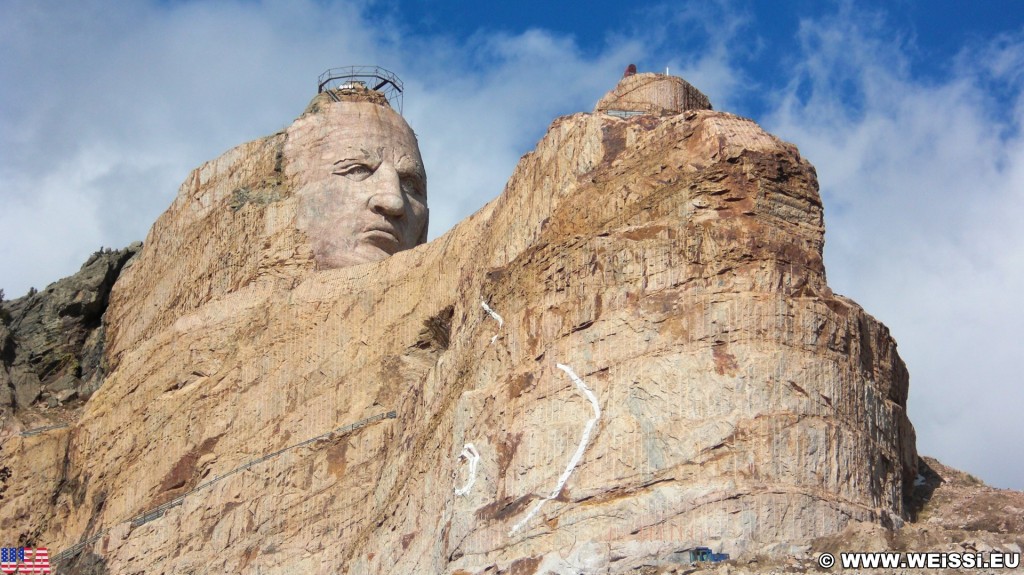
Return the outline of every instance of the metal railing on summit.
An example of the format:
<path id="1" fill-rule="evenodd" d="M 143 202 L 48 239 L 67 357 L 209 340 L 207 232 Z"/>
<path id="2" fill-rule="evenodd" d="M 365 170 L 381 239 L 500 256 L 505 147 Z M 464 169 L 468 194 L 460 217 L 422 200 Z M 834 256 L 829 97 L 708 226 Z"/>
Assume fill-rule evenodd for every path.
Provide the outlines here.
<path id="1" fill-rule="evenodd" d="M 318 94 L 327 91 L 331 97 L 337 101 L 334 91 L 356 86 L 364 87 L 379 92 L 384 95 L 391 107 L 402 114 L 404 102 L 404 86 L 402 81 L 392 72 L 378 66 L 348 66 L 328 69 L 318 77 Z"/>

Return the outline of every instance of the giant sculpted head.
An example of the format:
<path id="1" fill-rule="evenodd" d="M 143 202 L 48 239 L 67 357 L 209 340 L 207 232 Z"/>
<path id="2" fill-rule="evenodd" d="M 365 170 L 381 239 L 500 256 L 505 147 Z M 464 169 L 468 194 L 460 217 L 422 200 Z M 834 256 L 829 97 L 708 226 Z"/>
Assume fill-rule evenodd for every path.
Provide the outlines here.
<path id="1" fill-rule="evenodd" d="M 366 101 L 325 102 L 289 129 L 288 140 L 290 171 L 295 179 L 298 202 L 297 226 L 309 239 L 318 269 L 330 269 L 381 260 L 399 251 L 409 249 L 426 241 L 428 215 L 426 191 L 426 178 L 415 135 L 401 116 L 385 105 Z"/>

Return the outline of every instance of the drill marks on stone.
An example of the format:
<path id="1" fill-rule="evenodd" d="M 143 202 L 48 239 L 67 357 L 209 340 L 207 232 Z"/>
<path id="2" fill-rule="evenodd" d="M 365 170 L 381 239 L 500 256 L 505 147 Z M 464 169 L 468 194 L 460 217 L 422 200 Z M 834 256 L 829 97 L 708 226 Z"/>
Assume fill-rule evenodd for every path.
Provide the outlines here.
<path id="1" fill-rule="evenodd" d="M 486 301 L 482 301 L 481 304 L 483 309 L 494 319 L 499 322 L 499 331 L 503 326 L 504 321 L 502 317 L 498 314 L 488 305 Z M 496 339 L 498 338 L 498 334 L 495 334 L 491 339 L 490 343 L 493 344 Z"/>
<path id="2" fill-rule="evenodd" d="M 466 443 L 458 459 L 465 459 L 469 464 L 469 476 L 464 486 L 460 488 L 455 488 L 455 495 L 459 496 L 463 496 L 467 495 L 475 482 L 478 464 L 480 456 L 476 449 L 472 443 Z"/>
<path id="3" fill-rule="evenodd" d="M 584 382 L 575 373 L 569 366 L 559 363 L 555 365 L 569 376 L 583 395 L 590 401 L 594 414 L 585 424 L 581 439 L 576 450 L 559 479 L 557 484 L 551 494 L 537 502 L 527 515 L 513 526 L 509 533 L 510 537 L 522 527 L 539 512 L 541 508 L 546 502 L 555 498 L 559 495 L 568 479 L 581 460 L 590 441 L 592 432 L 601 416 L 601 410 L 596 396 Z"/>
<path id="4" fill-rule="evenodd" d="M 268 454 L 235 468 L 196 487 L 163 504 L 134 517 L 125 520 L 119 521 L 112 526 L 102 530 L 90 537 L 82 540 L 52 557 L 53 563 L 62 562 L 72 557 L 89 545 L 97 541 L 111 531 L 115 526 L 127 521 L 134 528 L 164 516 L 169 509 L 181 505 L 187 497 L 199 491 L 207 488 L 231 476 L 249 469 L 254 466 L 294 449 L 308 445 L 333 436 L 343 436 L 382 420 L 387 419 L 397 419 L 397 411 L 389 411 L 356 422 L 311 438 Z"/>

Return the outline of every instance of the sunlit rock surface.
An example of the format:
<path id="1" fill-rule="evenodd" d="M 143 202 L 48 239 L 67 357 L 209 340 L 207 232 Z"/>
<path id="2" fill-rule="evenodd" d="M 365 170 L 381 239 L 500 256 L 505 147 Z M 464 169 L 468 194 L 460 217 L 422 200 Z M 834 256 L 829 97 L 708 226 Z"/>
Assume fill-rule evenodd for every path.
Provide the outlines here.
<path id="1" fill-rule="evenodd" d="M 579 114 L 556 120 L 534 151 L 523 157 L 501 195 L 439 239 L 372 264 L 317 271 L 310 240 L 299 229 L 288 131 L 238 147 L 195 171 L 151 233 L 141 254 L 114 288 L 108 319 L 107 359 L 113 370 L 74 426 L 30 437 L 8 433 L 1 448 L 9 469 L 0 520 L 4 541 L 28 541 L 58 552 L 99 533 L 67 561 L 68 573 L 425 573 L 625 573 L 700 544 L 741 557 L 785 554 L 815 538 L 840 532 L 852 521 L 890 528 L 901 525 L 918 461 L 906 408 L 908 376 L 887 329 L 853 302 L 830 292 L 822 264 L 823 218 L 814 169 L 795 150 L 748 120 L 708 109 L 667 116 Z M 329 435 L 235 471 L 273 452 L 391 410 L 396 414 L 344 434 Z M 157 517 L 140 516 L 185 496 Z"/>

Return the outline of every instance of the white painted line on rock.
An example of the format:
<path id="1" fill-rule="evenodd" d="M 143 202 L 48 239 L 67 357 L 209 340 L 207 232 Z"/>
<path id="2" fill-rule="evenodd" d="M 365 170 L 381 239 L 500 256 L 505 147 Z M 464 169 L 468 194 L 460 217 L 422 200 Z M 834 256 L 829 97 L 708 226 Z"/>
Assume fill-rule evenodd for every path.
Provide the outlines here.
<path id="1" fill-rule="evenodd" d="M 601 416 L 601 412 L 597 398 L 589 388 L 574 372 L 570 367 L 560 363 L 555 365 L 567 374 L 590 402 L 594 412 L 594 416 L 588 420 L 585 425 L 579 445 L 550 495 L 540 500 L 525 517 L 513 526 L 509 533 L 510 537 L 535 516 L 546 502 L 555 498 L 559 495 L 568 479 L 581 460 L 590 440 L 592 431 Z"/>
<path id="2" fill-rule="evenodd" d="M 467 495 L 475 482 L 477 472 L 477 468 L 480 456 L 472 443 L 466 443 L 458 458 L 467 460 L 470 467 L 468 480 L 463 487 L 455 489 L 455 495 L 459 496 L 463 496 Z"/>
<path id="3" fill-rule="evenodd" d="M 498 314 L 488 305 L 486 301 L 482 301 L 481 304 L 483 309 L 494 319 L 499 322 L 499 331 L 503 326 L 504 321 L 502 317 Z M 495 334 L 492 338 L 490 342 L 492 345 L 497 338 L 498 338 L 498 334 Z"/>

